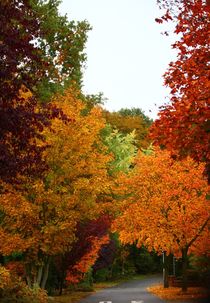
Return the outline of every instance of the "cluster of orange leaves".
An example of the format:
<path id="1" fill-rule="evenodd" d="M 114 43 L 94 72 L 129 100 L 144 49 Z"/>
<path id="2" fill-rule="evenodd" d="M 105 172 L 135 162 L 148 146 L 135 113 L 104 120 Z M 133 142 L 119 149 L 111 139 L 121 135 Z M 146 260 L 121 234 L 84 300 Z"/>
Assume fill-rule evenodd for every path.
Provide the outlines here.
<path id="1" fill-rule="evenodd" d="M 112 228 L 119 233 L 120 240 L 125 244 L 137 243 L 139 247 L 143 244 L 150 250 L 154 250 L 160 253 L 163 251 L 179 256 L 183 248 L 188 247 L 197 254 L 204 252 L 210 252 L 209 233 L 209 215 L 210 211 L 209 204 L 206 198 L 209 188 L 203 174 L 204 164 L 199 165 L 189 158 L 181 161 L 174 161 L 170 156 L 169 152 L 165 151 L 156 150 L 155 154 L 150 156 L 139 153 L 136 159 L 136 164 L 130 175 L 123 175 L 121 179 L 121 185 L 118 190 L 124 189 L 124 195 L 120 203 L 120 214 L 113 224 Z"/>

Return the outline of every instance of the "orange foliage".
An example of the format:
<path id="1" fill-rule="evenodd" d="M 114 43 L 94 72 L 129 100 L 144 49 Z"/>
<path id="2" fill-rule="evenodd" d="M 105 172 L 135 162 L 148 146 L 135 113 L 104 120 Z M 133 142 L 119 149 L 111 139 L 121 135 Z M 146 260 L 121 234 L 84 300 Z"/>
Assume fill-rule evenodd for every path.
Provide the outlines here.
<path id="1" fill-rule="evenodd" d="M 69 90 L 66 94 L 60 97 L 59 102 L 55 102 L 69 118 L 69 122 L 56 119 L 52 122 L 51 131 L 45 129 L 44 134 L 50 147 L 44 152 L 49 166 L 49 171 L 44 180 L 30 180 L 24 179 L 26 185 L 19 186 L 18 190 L 3 184 L 5 191 L 1 196 L 1 210 L 4 214 L 3 221 L 0 228 L 0 242 L 1 246 L 0 251 L 3 255 L 8 255 L 15 251 L 20 251 L 33 250 L 36 256 L 39 250 L 46 254 L 53 255 L 63 252 L 71 243 L 75 241 L 75 230 L 77 223 L 85 218 L 93 218 L 102 211 L 102 205 L 97 203 L 99 195 L 109 193 L 111 185 L 107 171 L 107 164 L 110 160 L 110 156 L 106 154 L 106 150 L 100 142 L 100 130 L 104 127 L 105 123 L 101 116 L 101 112 L 99 108 L 93 108 L 90 113 L 82 116 L 81 112 L 84 107 L 83 103 L 74 96 Z"/>
<path id="2" fill-rule="evenodd" d="M 207 298 L 209 294 L 209 292 L 208 290 L 201 287 L 189 287 L 187 292 L 184 292 L 180 290 L 181 289 L 176 287 L 164 288 L 163 286 L 155 285 L 156 286 L 149 287 L 148 290 L 152 293 L 165 300 L 185 300 L 203 298 Z"/>
<path id="3" fill-rule="evenodd" d="M 121 177 L 122 188 L 126 194 L 120 206 L 120 214 L 113 224 L 113 230 L 119 232 L 120 240 L 124 243 L 137 243 L 138 247 L 144 244 L 149 250 L 153 249 L 160 253 L 163 251 L 179 255 L 183 248 L 189 248 L 197 253 L 201 253 L 201 248 L 202 247 L 206 253 L 210 249 L 208 224 L 209 220 L 210 207 L 206 197 L 209 188 L 202 174 L 204 165 L 195 163 L 192 159 L 188 158 L 182 161 L 175 161 L 170 158 L 170 154 L 166 151 L 162 151 L 156 150 L 156 153 L 150 156 L 139 153 L 136 160 L 136 166 L 130 175 Z M 201 242 L 206 244 L 201 246 Z"/>
<path id="4" fill-rule="evenodd" d="M 22 261 L 11 261 L 5 265 L 5 268 L 16 275 L 20 276 L 24 276 L 24 267 L 22 263 L 20 262 Z"/>
<path id="5" fill-rule="evenodd" d="M 72 244 L 76 239 L 75 233 L 77 224 L 83 220 L 96 218 L 103 210 L 103 204 L 100 197 L 110 193 L 111 183 L 107 170 L 108 164 L 111 158 L 108 154 L 106 149 L 100 141 L 100 131 L 105 126 L 105 122 L 101 115 L 101 108 L 94 107 L 89 113 L 83 114 L 84 103 L 78 99 L 74 93 L 69 90 L 63 95 L 55 98 L 53 104 L 58 105 L 68 118 L 64 120 L 55 118 L 51 125 L 51 129 L 45 129 L 42 134 L 44 136 L 49 147 L 45 150 L 44 155 L 49 168 L 43 179 L 39 179 L 21 178 L 21 183 L 14 188 L 6 185 L 2 183 L 0 210 L 3 215 L 0 228 L 0 252 L 4 255 L 9 255 L 13 252 L 24 252 L 24 262 L 35 272 L 40 266 L 43 267 L 45 262 L 49 262 L 49 256 L 61 254 L 70 249 Z"/>
<path id="6" fill-rule="evenodd" d="M 26 251 L 33 243 L 33 239 L 24 236 L 27 234 L 30 234 L 31 230 L 33 230 L 33 224 L 36 220 L 36 214 L 33 213 L 33 207 L 22 195 L 12 188 L 12 186 L 6 185 L 1 181 L 1 187 L 5 189 L 1 196 L 0 210 L 3 215 L 2 217 L 0 229 L 0 253 L 4 255 L 9 255 L 15 251 L 20 252 Z"/>

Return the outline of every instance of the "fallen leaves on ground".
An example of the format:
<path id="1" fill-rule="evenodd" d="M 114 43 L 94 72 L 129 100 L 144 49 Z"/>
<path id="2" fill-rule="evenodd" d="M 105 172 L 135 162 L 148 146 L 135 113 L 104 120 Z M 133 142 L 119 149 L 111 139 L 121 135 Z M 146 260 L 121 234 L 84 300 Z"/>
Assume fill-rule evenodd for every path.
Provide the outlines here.
<path id="1" fill-rule="evenodd" d="M 163 286 L 161 285 L 157 285 L 147 288 L 148 291 L 159 297 L 163 299 L 169 300 L 185 300 L 190 299 L 205 298 L 209 296 L 210 294 L 209 290 L 206 289 L 202 287 L 189 287 L 187 291 L 188 292 L 181 292 L 183 291 L 179 288 L 175 287 L 163 288 Z"/>

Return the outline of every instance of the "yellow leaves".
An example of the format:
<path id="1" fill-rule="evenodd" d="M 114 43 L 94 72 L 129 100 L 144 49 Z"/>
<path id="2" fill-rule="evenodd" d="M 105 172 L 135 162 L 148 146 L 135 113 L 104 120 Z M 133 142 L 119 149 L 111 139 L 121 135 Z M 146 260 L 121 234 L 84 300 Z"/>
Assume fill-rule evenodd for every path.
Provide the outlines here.
<path id="1" fill-rule="evenodd" d="M 105 123 L 101 115 L 101 110 L 98 108 L 93 108 L 90 113 L 82 116 L 81 112 L 84 107 L 84 103 L 76 98 L 72 91 L 68 90 L 64 96 L 59 97 L 58 101 L 54 100 L 55 104 L 57 104 L 69 118 L 68 122 L 55 119 L 52 125 L 53 132 L 46 132 L 46 136 L 51 148 L 47 151 L 46 156 L 52 169 L 59 168 L 58 172 L 66 178 L 73 180 L 80 175 L 86 176 L 91 179 L 91 175 L 103 173 L 103 180 L 106 172 L 106 164 L 110 158 L 108 155 L 105 155 L 105 151 L 100 142 L 99 132 L 104 127 Z"/>
<path id="2" fill-rule="evenodd" d="M 111 183 L 107 171 L 107 164 L 110 160 L 110 156 L 106 154 L 105 149 L 100 141 L 100 131 L 104 126 L 100 108 L 94 108 L 87 114 L 81 114 L 84 105 L 70 89 L 56 101 L 57 96 L 53 101 L 58 107 L 60 107 L 69 120 L 63 120 L 55 119 L 52 123 L 51 131 L 46 129 L 44 132 L 47 144 L 51 146 L 45 151 L 45 156 L 48 162 L 50 170 L 48 175 L 45 180 L 37 180 L 31 186 L 29 191 L 32 198 L 30 202 L 33 207 L 34 216 L 37 218 L 36 223 L 31 229 L 31 238 L 35 239 L 37 243 L 36 248 L 47 254 L 56 254 L 62 252 L 65 247 L 70 246 L 75 239 L 75 229 L 77 224 L 82 220 L 96 216 L 101 212 L 103 208 L 97 205 L 99 195 L 110 192 Z"/>
<path id="3" fill-rule="evenodd" d="M 15 251 L 24 251 L 26 258 L 32 262 L 39 259 L 40 253 L 44 255 L 56 255 L 62 253 L 70 247 L 75 240 L 75 231 L 78 223 L 84 220 L 96 218 L 101 213 L 105 212 L 104 201 L 106 201 L 105 197 L 109 195 L 109 203 L 112 199 L 111 194 L 112 181 L 107 172 L 108 164 L 111 158 L 106 149 L 103 145 L 100 138 L 100 132 L 105 125 L 105 121 L 102 116 L 100 107 L 94 107 L 88 112 L 84 112 L 84 103 L 78 99 L 78 94 L 68 89 L 65 94 L 54 98 L 53 103 L 62 110 L 67 119 L 64 120 L 55 118 L 52 122 L 51 129 L 46 129 L 42 132 L 46 140 L 45 144 L 49 146 L 44 153 L 44 157 L 48 163 L 49 169 L 46 175 L 41 179 L 32 180 L 26 177 L 21 179 L 20 185 L 15 189 L 11 186 L 4 186 L 5 190 L 0 197 L 0 210 L 3 214 L 1 220 L 0 238 L 1 254 L 8 255 Z M 30 92 L 23 87 L 20 92 L 22 98 L 27 101 L 31 97 Z M 93 251 L 97 256 L 97 243 L 93 242 Z M 94 254 L 89 259 L 94 260 Z"/>
<path id="4" fill-rule="evenodd" d="M 0 239 L 0 250 L 3 255 L 9 255 L 15 251 L 25 251 L 31 244 L 30 239 L 30 235 L 34 225 L 37 221 L 37 217 L 34 212 L 33 205 L 22 195 L 18 192 L 14 190 L 11 186 L 5 185 L 5 192 L 1 194 L 0 199 L 1 222 Z"/>
<path id="5" fill-rule="evenodd" d="M 13 233 L 5 231 L 1 226 L 0 231 L 0 253 L 5 256 L 8 256 L 15 252 L 24 252 L 29 246 L 28 240 L 21 238 L 20 234 L 17 233 L 17 230 L 12 232 L 15 232 Z"/>
<path id="6" fill-rule="evenodd" d="M 11 278 L 9 270 L 8 270 L 4 267 L 0 265 L 0 290 L 3 290 L 10 285 L 11 281 Z"/>
<path id="7" fill-rule="evenodd" d="M 29 99 L 33 96 L 31 91 L 23 85 L 21 85 L 21 89 L 19 91 L 19 97 L 22 98 L 27 101 Z"/>
<path id="8" fill-rule="evenodd" d="M 84 103 L 78 99 L 75 92 L 69 90 L 62 96 L 60 96 L 58 101 L 54 99 L 54 103 L 59 106 L 68 117 L 70 121 L 63 121 L 56 119 L 52 124 L 53 132 L 46 132 L 46 136 L 47 140 L 51 146 L 48 150 L 46 154 L 50 168 L 51 168 L 50 187 L 59 187 L 59 192 L 64 194 L 68 192 L 77 203 L 80 208 L 80 199 L 83 204 L 83 211 L 87 201 L 87 207 L 90 201 L 93 207 L 98 195 L 103 192 L 109 192 L 111 184 L 107 172 L 107 164 L 110 160 L 110 156 L 106 154 L 106 149 L 102 144 L 100 138 L 100 131 L 105 126 L 105 122 L 102 117 L 100 108 L 94 107 L 89 113 L 81 114 L 84 107 Z M 61 188 L 59 184 L 62 184 Z"/>

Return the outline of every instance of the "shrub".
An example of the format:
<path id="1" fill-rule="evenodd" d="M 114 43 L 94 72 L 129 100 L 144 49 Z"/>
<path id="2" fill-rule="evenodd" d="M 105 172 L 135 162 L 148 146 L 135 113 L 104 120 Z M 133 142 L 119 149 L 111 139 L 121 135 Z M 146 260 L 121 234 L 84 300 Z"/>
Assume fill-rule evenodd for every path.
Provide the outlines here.
<path id="1" fill-rule="evenodd" d="M 2 266 L 0 266 L 0 299 L 1 303 L 47 303 L 47 295 L 45 291 L 37 287 L 36 289 L 36 287 L 32 289 L 27 286 L 16 274 L 10 272 L 9 270 Z"/>

